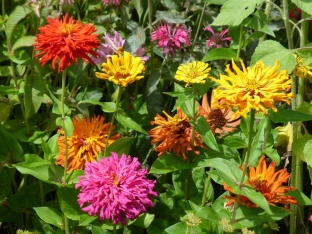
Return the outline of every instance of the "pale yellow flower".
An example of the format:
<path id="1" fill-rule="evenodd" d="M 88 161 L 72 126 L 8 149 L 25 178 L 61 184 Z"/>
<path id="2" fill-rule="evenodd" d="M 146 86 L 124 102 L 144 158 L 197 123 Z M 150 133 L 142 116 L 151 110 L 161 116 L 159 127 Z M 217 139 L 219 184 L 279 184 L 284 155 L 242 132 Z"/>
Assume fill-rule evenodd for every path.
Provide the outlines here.
<path id="1" fill-rule="evenodd" d="M 298 56 L 296 55 L 295 54 L 296 60 L 296 64 L 297 62 L 296 66 L 292 72 L 294 75 L 304 79 L 305 78 L 309 75 L 310 76 L 312 76 L 312 72 L 310 70 L 309 66 L 305 66 L 304 64 L 304 60 Z"/>
<path id="2" fill-rule="evenodd" d="M 96 76 L 101 79 L 107 80 L 111 81 L 120 86 L 125 87 L 134 82 L 143 78 L 145 76 L 140 75 L 145 69 L 143 60 L 139 57 L 135 57 L 125 50 L 123 55 L 120 53 L 116 55 L 112 55 L 111 58 L 108 58 L 106 63 L 102 63 L 102 72 L 96 72 Z"/>
<path id="3" fill-rule="evenodd" d="M 180 65 L 175 75 L 175 79 L 179 80 L 180 81 L 186 82 L 186 88 L 189 84 L 198 83 L 205 83 L 209 76 L 209 72 L 211 69 L 208 64 L 200 61 L 194 61 L 189 63 Z"/>

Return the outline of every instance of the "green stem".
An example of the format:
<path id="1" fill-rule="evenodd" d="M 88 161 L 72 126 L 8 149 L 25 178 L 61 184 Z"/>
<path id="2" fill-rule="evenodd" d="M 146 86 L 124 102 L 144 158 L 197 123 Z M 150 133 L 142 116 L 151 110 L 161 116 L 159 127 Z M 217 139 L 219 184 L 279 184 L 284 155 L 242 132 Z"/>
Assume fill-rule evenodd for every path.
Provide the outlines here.
<path id="1" fill-rule="evenodd" d="M 240 51 L 242 43 L 243 33 L 243 25 L 241 25 L 240 28 L 239 35 L 239 39 L 237 51 L 237 56 L 239 59 L 240 55 Z"/>
<path id="2" fill-rule="evenodd" d="M 209 188 L 209 186 L 211 181 L 211 177 L 208 173 L 208 175 L 206 179 L 203 193 L 202 200 L 202 205 L 203 207 L 206 203 L 206 200 Z M 209 171 L 210 172 L 211 172 L 215 169 L 211 167 Z"/>
<path id="3" fill-rule="evenodd" d="M 116 226 L 117 225 L 113 225 L 113 234 L 116 234 L 117 233 Z"/>
<path id="4" fill-rule="evenodd" d="M 194 49 L 196 42 L 198 38 L 199 33 L 202 26 L 203 17 L 204 17 L 205 10 L 209 3 L 207 3 L 207 0 L 204 4 L 204 5 L 202 9 L 200 17 L 197 28 L 195 35 L 193 39 L 193 42 L 190 53 L 192 53 Z"/>
<path id="5" fill-rule="evenodd" d="M 250 113 L 250 121 L 249 130 L 248 141 L 247 152 L 243 160 L 242 159 L 242 164 L 244 164 L 244 168 L 243 172 L 242 177 L 239 183 L 239 187 L 242 189 L 245 177 L 247 172 L 251 150 L 252 143 L 253 137 L 253 131 L 255 119 L 255 111 L 253 108 Z M 239 195 L 236 195 L 236 197 L 233 210 L 231 223 L 233 224 L 235 221 L 236 211 L 238 207 L 239 204 L 238 203 Z"/>
<path id="6" fill-rule="evenodd" d="M 263 150 L 267 149 L 266 148 L 268 137 L 271 131 L 271 115 L 272 111 L 270 110 L 269 109 L 267 117 L 267 121 L 265 131 L 263 146 Z"/>
<path id="7" fill-rule="evenodd" d="M 149 23 L 148 21 L 150 33 L 151 36 L 153 29 L 152 24 L 153 24 L 152 20 L 153 8 L 153 4 L 152 0 L 148 0 L 148 19 Z M 154 54 L 153 49 L 153 43 L 150 43 L 150 53 L 151 55 L 148 62 L 149 62 L 149 67 L 153 69 L 154 65 L 153 67 L 153 58 Z"/>
<path id="8" fill-rule="evenodd" d="M 289 18 L 288 1 L 289 0 L 283 0 L 283 14 L 284 12 L 283 18 L 285 26 L 287 38 L 288 43 L 288 47 L 289 49 L 293 49 L 293 40 L 291 36 L 291 30 Z"/>
<path id="9" fill-rule="evenodd" d="M 2 0 L 2 17 L 4 20 L 5 14 L 5 0 Z"/>
<path id="10" fill-rule="evenodd" d="M 65 230 L 65 234 L 70 234 L 69 227 L 69 221 L 66 215 L 64 213 L 64 222 Z"/>
<path id="11" fill-rule="evenodd" d="M 120 101 L 122 94 L 124 90 L 124 88 L 120 86 L 118 86 L 118 90 L 116 104 L 116 108 L 114 112 L 113 111 L 113 115 L 111 121 L 109 130 L 107 136 L 105 147 L 104 153 L 104 157 L 108 156 L 107 155 L 107 149 L 109 144 L 109 140 L 113 127 L 114 122 L 116 115 L 116 114 L 118 111 Z"/>
<path id="12" fill-rule="evenodd" d="M 265 11 L 264 10 L 265 16 L 266 14 L 269 18 L 272 8 L 273 5 L 271 3 L 275 1 L 273 0 L 268 0 L 268 2 L 266 2 Z M 259 44 L 266 40 L 266 38 L 267 34 L 264 34 L 259 40 Z"/>
<path id="13" fill-rule="evenodd" d="M 67 69 L 64 69 L 62 73 L 62 85 L 61 102 L 61 113 L 62 121 L 64 121 L 65 121 L 65 97 L 66 87 L 65 89 L 66 83 L 66 79 Z M 62 129 L 64 130 L 64 135 L 65 153 L 64 171 L 64 180 L 63 178 L 64 184 L 66 184 L 66 180 L 68 164 L 68 149 L 67 134 L 65 130 L 66 129 Z M 63 126 L 64 126 L 64 122 L 63 122 Z"/>

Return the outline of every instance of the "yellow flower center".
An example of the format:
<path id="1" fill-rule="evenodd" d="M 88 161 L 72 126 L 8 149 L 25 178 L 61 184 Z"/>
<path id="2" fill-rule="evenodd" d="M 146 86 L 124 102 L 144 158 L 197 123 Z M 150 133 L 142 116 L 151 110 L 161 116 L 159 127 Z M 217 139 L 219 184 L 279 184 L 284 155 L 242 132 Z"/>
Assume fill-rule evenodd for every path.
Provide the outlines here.
<path id="1" fill-rule="evenodd" d="M 125 79 L 130 76 L 131 76 L 130 71 L 130 69 L 128 67 L 120 66 L 117 70 L 115 74 L 114 75 L 115 79 Z"/>
<path id="2" fill-rule="evenodd" d="M 116 185 L 118 185 L 119 181 L 118 183 L 118 177 L 115 173 L 111 173 L 111 179 L 113 180 L 113 184 Z"/>
<path id="3" fill-rule="evenodd" d="M 71 34 L 73 29 L 73 25 L 71 24 L 65 24 L 63 25 L 62 26 L 61 31 L 63 35 L 67 35 Z"/>
<path id="4" fill-rule="evenodd" d="M 249 91 L 254 91 L 260 87 L 260 86 L 257 81 L 258 80 L 252 79 L 248 79 L 245 85 L 246 89 Z"/>

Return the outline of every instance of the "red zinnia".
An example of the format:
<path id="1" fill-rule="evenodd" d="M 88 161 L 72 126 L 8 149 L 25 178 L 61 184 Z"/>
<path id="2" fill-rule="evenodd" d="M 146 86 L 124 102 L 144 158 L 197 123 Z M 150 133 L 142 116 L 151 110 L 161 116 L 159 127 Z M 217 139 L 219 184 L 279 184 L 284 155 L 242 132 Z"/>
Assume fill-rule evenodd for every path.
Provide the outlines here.
<path id="1" fill-rule="evenodd" d="M 63 17 L 63 21 L 56 18 L 47 18 L 48 24 L 39 28 L 41 33 L 37 35 L 34 46 L 36 50 L 42 51 L 35 57 L 41 57 L 39 60 L 43 67 L 49 60 L 52 60 L 52 66 L 54 70 L 56 67 L 56 63 L 59 59 L 58 72 L 59 72 L 71 65 L 74 60 L 77 64 L 79 56 L 84 62 L 90 61 L 93 65 L 93 62 L 89 56 L 89 54 L 93 56 L 97 56 L 95 49 L 99 47 L 101 41 L 97 39 L 98 35 L 97 34 L 93 34 L 96 30 L 94 26 L 89 24 L 83 24 L 78 21 L 74 21 L 73 17 L 68 18 L 68 13 Z"/>

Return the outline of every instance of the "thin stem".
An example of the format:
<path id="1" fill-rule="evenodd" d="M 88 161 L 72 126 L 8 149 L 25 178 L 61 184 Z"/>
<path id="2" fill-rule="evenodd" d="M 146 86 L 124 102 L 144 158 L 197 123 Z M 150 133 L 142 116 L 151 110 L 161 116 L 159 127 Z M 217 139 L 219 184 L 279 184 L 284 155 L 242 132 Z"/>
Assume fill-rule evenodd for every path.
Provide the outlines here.
<path id="1" fill-rule="evenodd" d="M 242 163 L 244 163 L 244 168 L 243 172 L 242 177 L 239 183 L 239 187 L 241 188 L 243 187 L 243 183 L 247 172 L 251 150 L 252 143 L 253 137 L 253 131 L 255 119 L 255 110 L 252 109 L 250 113 L 250 121 L 249 130 L 248 141 L 247 152 L 243 160 L 242 159 Z M 233 210 L 231 223 L 233 224 L 235 221 L 236 211 L 238 207 L 238 203 L 239 195 L 236 195 L 236 197 Z"/>
<path id="2" fill-rule="evenodd" d="M 242 43 L 243 33 L 243 25 L 240 26 L 239 39 L 237 51 L 237 56 L 239 59 L 240 55 L 240 51 Z"/>
<path id="3" fill-rule="evenodd" d="M 202 205 L 203 207 L 206 203 L 206 198 L 208 193 L 209 187 L 211 181 L 211 177 L 208 173 L 208 175 L 206 179 L 203 193 L 202 200 Z M 211 172 L 215 169 L 211 167 L 209 171 L 210 172 Z"/>
<path id="4" fill-rule="evenodd" d="M 268 112 L 267 118 L 267 122 L 265 130 L 264 140 L 263 145 L 263 150 L 267 149 L 266 148 L 268 137 L 270 133 L 271 129 L 271 113 L 272 113 L 270 109 Z"/>
<path id="5" fill-rule="evenodd" d="M 153 8 L 153 4 L 152 0 L 148 0 L 148 18 L 149 22 L 150 36 L 152 33 L 153 29 L 152 24 L 153 24 L 152 20 Z M 152 68 L 153 68 L 153 59 L 154 55 L 153 48 L 153 43 L 150 43 L 150 51 L 151 55 L 149 59 L 149 67 Z"/>
<path id="6" fill-rule="evenodd" d="M 117 233 L 116 226 L 117 225 L 113 225 L 113 234 L 116 234 Z"/>
<path id="7" fill-rule="evenodd" d="M 64 69 L 62 73 L 62 85 L 61 102 L 61 113 L 62 121 L 65 121 L 65 96 L 66 88 L 65 90 L 66 82 L 66 77 L 67 69 Z M 64 171 L 64 180 L 63 178 L 64 184 L 66 184 L 66 180 L 68 164 L 68 146 L 67 137 L 67 133 L 64 128 L 64 134 L 65 150 L 65 154 Z M 63 125 L 64 127 L 64 122 Z"/>
<path id="8" fill-rule="evenodd" d="M 116 104 L 116 108 L 114 112 L 113 111 L 113 115 L 111 121 L 109 130 L 107 136 L 105 147 L 104 153 L 104 157 L 108 156 L 107 155 L 107 149 L 109 144 L 109 140 L 112 130 L 116 114 L 118 111 L 120 101 L 122 94 L 124 90 L 124 88 L 120 86 L 118 86 L 118 90 Z"/>
<path id="9" fill-rule="evenodd" d="M 288 43 L 288 47 L 289 49 L 293 49 L 293 40 L 291 36 L 291 30 L 289 18 L 288 4 L 288 0 L 283 0 L 283 14 L 284 12 L 283 18 L 285 26 L 287 38 Z"/>
<path id="10" fill-rule="evenodd" d="M 2 0 L 2 17 L 4 20 L 5 14 L 5 0 Z"/>
<path id="11" fill-rule="evenodd" d="M 273 5 L 271 3 L 275 1 L 273 0 L 269 0 L 266 2 L 265 11 L 264 10 L 265 16 L 266 14 L 269 18 L 272 8 Z M 259 44 L 266 40 L 266 38 L 267 34 L 264 34 L 259 40 Z"/>
<path id="12" fill-rule="evenodd" d="M 64 222 L 65 230 L 65 234 L 70 234 L 69 227 L 69 221 L 66 215 L 64 213 Z"/>

